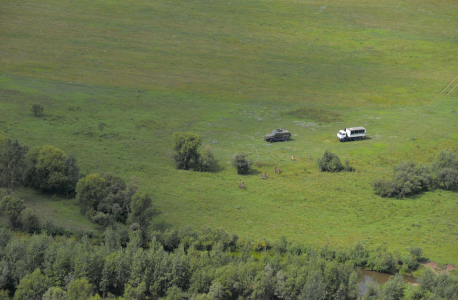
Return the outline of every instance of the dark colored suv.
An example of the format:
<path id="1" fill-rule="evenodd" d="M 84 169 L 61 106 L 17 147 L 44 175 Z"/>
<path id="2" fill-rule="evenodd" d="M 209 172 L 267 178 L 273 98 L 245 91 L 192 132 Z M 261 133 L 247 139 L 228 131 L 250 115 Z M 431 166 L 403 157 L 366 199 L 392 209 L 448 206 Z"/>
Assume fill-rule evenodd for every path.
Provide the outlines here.
<path id="1" fill-rule="evenodd" d="M 269 142 L 283 141 L 287 141 L 290 139 L 291 135 L 292 134 L 288 131 L 284 129 L 275 129 L 277 130 L 273 130 L 271 133 L 264 136 L 264 139 Z"/>

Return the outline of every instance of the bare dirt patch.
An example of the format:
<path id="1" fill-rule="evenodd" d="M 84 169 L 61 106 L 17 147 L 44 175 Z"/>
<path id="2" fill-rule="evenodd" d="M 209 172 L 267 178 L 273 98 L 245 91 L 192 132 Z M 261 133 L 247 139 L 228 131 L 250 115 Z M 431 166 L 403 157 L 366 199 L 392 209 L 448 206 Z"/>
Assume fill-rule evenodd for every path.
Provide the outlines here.
<path id="1" fill-rule="evenodd" d="M 447 273 L 449 273 L 451 271 L 456 269 L 457 268 L 455 265 L 447 264 L 443 265 L 436 262 L 429 261 L 429 262 L 422 264 L 423 265 L 432 269 L 432 271 L 436 274 L 438 274 L 445 271 Z"/>

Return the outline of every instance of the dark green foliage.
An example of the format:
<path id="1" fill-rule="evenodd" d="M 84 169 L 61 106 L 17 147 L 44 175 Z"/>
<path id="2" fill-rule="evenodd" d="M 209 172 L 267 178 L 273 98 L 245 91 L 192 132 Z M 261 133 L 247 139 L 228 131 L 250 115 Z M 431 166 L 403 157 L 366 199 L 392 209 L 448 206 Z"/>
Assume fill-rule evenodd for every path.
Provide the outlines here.
<path id="1" fill-rule="evenodd" d="M 67 290 L 67 300 L 86 300 L 90 298 L 92 294 L 92 286 L 87 279 L 88 278 L 84 278 L 84 277 L 71 282 L 70 283 Z"/>
<path id="2" fill-rule="evenodd" d="M 199 156 L 198 162 L 199 170 L 204 172 L 208 171 L 213 167 L 214 167 L 216 162 L 210 146 L 207 144 L 208 145 L 204 145 Z"/>
<path id="3" fill-rule="evenodd" d="M 13 192 L 14 188 L 21 184 L 24 178 L 24 174 L 27 166 L 26 157 L 28 150 L 27 146 L 21 146 L 16 139 L 6 139 L 0 147 L 0 183 L 2 186 L 6 186 L 9 194 Z"/>
<path id="4" fill-rule="evenodd" d="M 25 208 L 24 201 L 12 195 L 7 195 L 9 196 L 4 196 L 0 202 L 0 212 L 4 215 L 8 217 L 11 224 L 14 227 L 19 225 L 18 221 L 20 221 L 18 219 L 21 213 Z"/>
<path id="5" fill-rule="evenodd" d="M 129 223 L 138 223 L 142 231 L 146 233 L 153 216 L 154 216 L 155 212 L 152 206 L 152 201 L 151 197 L 147 194 L 140 194 L 136 193 L 132 198 L 132 200 L 130 204 L 131 212 L 129 216 Z"/>
<path id="6" fill-rule="evenodd" d="M 348 172 L 354 172 L 355 170 L 355 168 L 351 166 L 350 165 L 348 160 L 345 160 L 345 163 L 344 170 Z"/>
<path id="7" fill-rule="evenodd" d="M 199 156 L 198 149 L 202 142 L 201 137 L 195 134 L 188 132 L 176 132 L 173 134 L 174 146 L 174 152 L 175 150 L 174 158 L 177 168 L 180 169 L 189 170 L 192 164 L 193 168 L 197 168 L 198 164 Z"/>
<path id="8" fill-rule="evenodd" d="M 232 166 L 233 166 L 237 169 L 237 173 L 240 174 L 247 174 L 251 171 L 252 167 L 252 161 L 249 160 L 248 155 L 242 152 L 236 152 L 232 157 Z"/>
<path id="9" fill-rule="evenodd" d="M 29 185 L 33 187 L 55 192 L 66 193 L 72 192 L 76 188 L 76 184 L 79 178 L 79 169 L 76 164 L 76 160 L 73 155 L 67 156 L 64 151 L 49 145 L 33 147 L 27 154 L 28 169 L 26 173 L 26 180 Z"/>
<path id="10" fill-rule="evenodd" d="M 176 231 L 172 234 L 158 233 L 148 242 L 142 237 L 141 230 L 130 233 L 130 240 L 122 247 L 119 229 L 106 229 L 103 245 L 95 245 L 87 236 L 77 241 L 61 237 L 59 241 L 42 234 L 25 239 L 14 237 L 8 231 L 0 230 L 0 289 L 16 290 L 15 299 L 33 299 L 37 297 L 48 300 L 75 299 L 100 299 L 100 295 L 123 295 L 127 299 L 235 299 L 357 299 L 359 274 L 354 262 L 374 259 L 382 261 L 387 253 L 396 266 L 399 262 L 396 254 L 391 254 L 381 247 L 374 253 L 367 253 L 362 244 L 357 244 L 348 252 L 335 250 L 328 246 L 316 251 L 312 248 L 288 243 L 285 238 L 279 242 L 264 242 L 274 245 L 270 253 L 262 252 L 254 257 L 251 250 L 256 243 L 250 240 L 240 241 L 238 249 L 233 248 L 237 240 L 235 235 L 229 235 L 223 231 L 204 228 L 200 232 L 188 227 Z M 419 295 L 426 298 L 429 294 L 446 299 L 454 299 L 458 282 L 446 274 L 437 276 L 426 270 L 420 279 Z M 368 292 L 363 299 L 398 299 L 403 295 L 405 286 L 397 277 L 381 288 L 368 286 Z M 179 245 L 166 252 L 156 235 L 164 241 L 166 234 Z M 420 250 L 411 248 L 412 257 L 419 256 Z M 240 251 L 240 255 L 231 255 L 229 251 Z M 341 257 L 340 262 L 335 261 L 335 257 Z M 194 245 L 200 245 L 199 251 Z"/>
<path id="11" fill-rule="evenodd" d="M 67 178 L 67 180 L 65 186 L 65 191 L 67 195 L 71 192 L 73 192 L 76 190 L 76 186 L 80 178 L 80 170 L 77 164 L 76 157 L 71 153 L 65 158 L 64 163 L 65 168 L 64 169 L 64 174 Z"/>
<path id="12" fill-rule="evenodd" d="M 32 112 L 33 112 L 35 117 L 36 117 L 40 116 L 43 112 L 44 111 L 44 107 L 41 105 L 37 104 L 33 104 L 32 107 Z"/>
<path id="13" fill-rule="evenodd" d="M 107 194 L 106 189 L 106 183 L 105 179 L 98 174 L 90 174 L 85 177 L 81 178 L 78 182 L 76 188 L 76 202 L 80 208 L 82 214 L 94 215 L 94 213 L 97 208 L 99 203 L 105 198 Z"/>
<path id="14" fill-rule="evenodd" d="M 373 182 L 372 186 L 375 192 L 382 196 L 395 197 L 402 198 L 406 196 L 412 195 L 429 188 L 432 183 L 431 169 L 424 165 L 419 165 L 412 161 L 402 162 L 393 167 L 393 176 L 391 181 L 384 179 L 378 179 Z"/>
<path id="15" fill-rule="evenodd" d="M 414 247 L 410 247 L 409 250 L 411 257 L 417 261 L 421 260 L 423 256 L 423 250 L 422 248 L 417 246 L 412 246 Z"/>
<path id="16" fill-rule="evenodd" d="M 449 168 L 457 170 L 458 168 L 458 160 L 456 154 L 449 150 L 441 150 L 441 151 L 436 158 L 432 164 L 432 167 L 435 172 L 445 168 Z"/>
<path id="17" fill-rule="evenodd" d="M 402 162 L 397 165 L 393 167 L 393 190 L 391 191 L 391 195 L 401 198 L 405 196 L 414 194 L 422 190 L 425 190 L 431 185 L 432 181 L 431 171 L 425 166 L 419 165 L 412 161 L 407 162 Z"/>
<path id="18" fill-rule="evenodd" d="M 19 222 L 23 231 L 31 233 L 39 232 L 40 228 L 40 225 L 38 217 L 30 208 L 25 208 L 20 214 L 19 218 Z"/>
<path id="19" fill-rule="evenodd" d="M 458 169 L 446 168 L 442 168 L 437 171 L 436 176 L 437 184 L 439 187 L 443 187 L 447 190 L 454 190 L 458 189 Z"/>
<path id="20" fill-rule="evenodd" d="M 66 291 L 63 290 L 59 287 L 50 287 L 43 296 L 43 300 L 66 300 L 67 295 Z"/>
<path id="21" fill-rule="evenodd" d="M 103 228 L 107 227 L 110 223 L 110 217 L 109 215 L 99 211 L 92 217 L 92 222 L 99 225 Z"/>
<path id="22" fill-rule="evenodd" d="M 322 157 L 317 160 L 317 164 L 319 168 L 322 172 L 339 172 L 343 170 L 344 169 L 343 165 L 342 165 L 339 157 L 335 154 L 328 150 L 325 150 L 325 151 Z"/>
<path id="23" fill-rule="evenodd" d="M 405 285 L 403 281 L 401 274 L 397 274 L 380 288 L 379 300 L 398 300 L 402 299 L 404 295 Z"/>
<path id="24" fill-rule="evenodd" d="M 41 272 L 38 267 L 33 273 L 25 275 L 25 277 L 21 279 L 19 286 L 15 293 L 14 300 L 21 300 L 25 299 L 32 300 L 41 300 L 43 295 L 47 290 L 49 286 L 47 279 Z"/>
<path id="25" fill-rule="evenodd" d="M 392 183 L 393 185 L 392 181 L 385 178 L 379 178 L 372 182 L 371 185 L 375 192 L 379 195 L 383 197 L 385 197 L 391 195 L 391 191 L 393 190 Z"/>

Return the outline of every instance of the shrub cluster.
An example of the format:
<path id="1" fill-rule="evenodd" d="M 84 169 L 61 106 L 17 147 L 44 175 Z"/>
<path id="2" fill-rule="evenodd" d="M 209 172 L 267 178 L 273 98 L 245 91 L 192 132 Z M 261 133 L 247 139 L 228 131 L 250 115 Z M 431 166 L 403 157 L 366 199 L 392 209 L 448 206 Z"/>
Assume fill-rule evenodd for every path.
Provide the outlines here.
<path id="1" fill-rule="evenodd" d="M 335 172 L 346 171 L 353 172 L 354 168 L 353 167 L 349 165 L 349 161 L 347 159 L 345 162 L 345 166 L 343 166 L 341 162 L 339 157 L 335 154 L 328 150 L 325 150 L 325 151 L 322 157 L 317 160 L 317 164 L 319 168 L 322 172 Z"/>
<path id="2" fill-rule="evenodd" d="M 376 193 L 383 197 L 396 197 L 400 198 L 412 195 L 422 191 L 426 190 L 430 187 L 434 186 L 448 190 L 454 190 L 458 189 L 458 160 L 455 154 L 450 151 L 442 150 L 431 165 L 424 165 L 418 164 L 412 161 L 405 162 L 401 162 L 393 168 L 393 172 L 392 179 L 380 178 L 374 181 L 371 185 Z"/>
<path id="3" fill-rule="evenodd" d="M 253 161 L 249 160 L 248 155 L 242 152 L 238 152 L 233 155 L 231 160 L 232 166 L 233 166 L 237 169 L 237 173 L 240 174 L 247 174 L 251 171 L 252 167 L 252 162 Z"/>

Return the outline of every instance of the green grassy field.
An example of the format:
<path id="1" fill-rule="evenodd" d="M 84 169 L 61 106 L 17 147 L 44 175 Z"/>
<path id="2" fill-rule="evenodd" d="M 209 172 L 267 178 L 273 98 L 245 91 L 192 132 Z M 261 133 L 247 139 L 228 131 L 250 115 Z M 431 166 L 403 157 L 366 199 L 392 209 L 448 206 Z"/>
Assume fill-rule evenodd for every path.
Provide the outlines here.
<path id="1" fill-rule="evenodd" d="M 317 245 L 349 246 L 360 239 L 370 246 L 386 243 L 389 248 L 403 250 L 412 245 L 422 246 L 428 258 L 444 263 L 458 263 L 458 198 L 456 193 L 438 190 L 401 200 L 381 198 L 373 194 L 370 184 L 376 177 L 389 176 L 393 164 L 410 159 L 426 163 L 432 161 L 442 148 L 458 152 L 457 83 L 457 21 L 458 4 L 452 1 L 322 1 L 125 1 L 46 1 L 34 2 L 6 0 L 0 6 L 0 132 L 29 146 L 50 144 L 76 155 L 84 172 L 113 172 L 138 181 L 142 189 L 154 194 L 156 207 L 162 212 L 154 223 L 174 227 L 185 225 L 221 227 L 230 232 L 262 238 L 286 237 Z M 219 170 L 208 174 L 176 170 L 169 156 L 172 132 L 181 130 L 197 133 L 211 146 L 219 163 Z M 355 173 L 326 174 L 318 171 L 315 161 L 327 148 L 357 168 Z M 228 162 L 235 151 L 246 151 L 255 162 L 253 175 L 239 176 Z M 336 140 L 337 130 L 352 126 L 366 126 L 370 138 L 362 142 L 341 143 Z M 290 130 L 294 136 L 291 142 L 270 144 L 261 141 L 263 135 L 280 126 Z M 35 102 L 45 106 L 45 115 L 36 119 L 30 110 Z M 272 174 L 275 166 L 282 168 L 283 174 Z M 268 180 L 260 180 L 259 172 L 267 172 Z M 236 188 L 241 181 L 246 182 L 247 190 Z M 287 114 L 298 109 L 313 113 Z M 106 124 L 102 132 L 97 128 L 100 123 Z"/>

